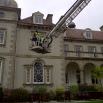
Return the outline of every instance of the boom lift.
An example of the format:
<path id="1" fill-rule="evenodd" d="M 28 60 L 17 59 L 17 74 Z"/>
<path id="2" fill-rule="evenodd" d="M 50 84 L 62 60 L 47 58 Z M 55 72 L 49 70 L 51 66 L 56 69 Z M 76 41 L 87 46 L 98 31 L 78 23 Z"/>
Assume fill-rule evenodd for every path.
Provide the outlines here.
<path id="1" fill-rule="evenodd" d="M 53 39 L 56 35 L 57 38 L 60 34 L 61 33 L 57 33 L 61 31 L 61 32 L 65 31 L 68 26 L 69 24 L 70 26 L 70 24 L 81 11 L 88 5 L 91 0 L 77 0 L 71 7 L 63 16 L 56 24 L 54 28 L 50 31 L 51 32 L 44 37 L 45 38 L 41 38 L 37 39 L 35 35 L 34 36 L 32 40 L 33 43 L 34 41 L 36 45 L 32 48 L 32 50 L 38 53 L 49 53 L 48 49 L 53 40 Z M 37 32 L 38 34 L 38 31 Z M 39 43 L 36 43 L 37 42 Z"/>

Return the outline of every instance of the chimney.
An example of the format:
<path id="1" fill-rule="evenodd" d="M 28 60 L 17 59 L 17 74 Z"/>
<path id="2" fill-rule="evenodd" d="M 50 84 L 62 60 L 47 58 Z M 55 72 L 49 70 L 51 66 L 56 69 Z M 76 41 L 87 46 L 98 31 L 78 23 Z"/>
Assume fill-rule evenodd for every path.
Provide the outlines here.
<path id="1" fill-rule="evenodd" d="M 46 20 L 47 24 L 52 24 L 52 18 L 53 14 L 48 14 Z"/>
<path id="2" fill-rule="evenodd" d="M 103 24 L 100 28 L 101 31 L 103 31 Z"/>

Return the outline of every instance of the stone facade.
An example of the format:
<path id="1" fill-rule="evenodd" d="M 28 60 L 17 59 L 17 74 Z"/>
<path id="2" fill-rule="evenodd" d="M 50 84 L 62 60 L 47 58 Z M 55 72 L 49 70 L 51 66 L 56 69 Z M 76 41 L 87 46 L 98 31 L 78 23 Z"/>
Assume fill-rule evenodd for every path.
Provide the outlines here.
<path id="1" fill-rule="evenodd" d="M 93 31 L 89 29 L 83 30 L 68 27 L 66 31 L 62 33 L 60 32 L 59 31 L 60 36 L 58 38 L 54 38 L 54 39 L 49 49 L 51 53 L 41 54 L 43 53 L 38 53 L 32 50 L 32 43 L 31 39 L 33 34 L 37 31 L 41 33 L 45 36 L 46 34 L 50 32 L 55 25 L 52 22 L 52 14 L 48 14 L 47 19 L 43 19 L 43 18 L 43 14 L 39 12 L 33 13 L 34 14 L 30 17 L 23 19 L 20 18 L 20 12 L 21 12 L 20 8 L 15 7 L 9 6 L 11 7 L 7 7 L 3 6 L 0 6 L 0 78 L 1 80 L 0 85 L 4 88 L 18 88 L 22 87 L 31 90 L 34 86 L 39 85 L 46 85 L 50 88 L 53 88 L 64 87 L 67 85 L 76 85 L 85 83 L 88 84 L 98 83 L 97 81 L 95 82 L 91 76 L 91 70 L 96 66 L 103 66 L 103 49 L 102 51 L 103 45 L 103 32 L 101 31 Z M 40 67 L 36 70 L 36 64 Z M 35 16 L 36 14 L 35 20 L 33 20 L 33 16 Z M 90 37 L 91 38 L 85 37 L 89 35 L 93 35 L 88 37 Z M 88 49 L 89 47 L 92 47 L 92 49 L 90 48 L 90 52 Z M 42 68 L 40 72 L 39 69 L 40 68 Z M 41 21 L 40 19 L 44 20 Z M 38 23 L 35 22 L 38 21 Z"/>

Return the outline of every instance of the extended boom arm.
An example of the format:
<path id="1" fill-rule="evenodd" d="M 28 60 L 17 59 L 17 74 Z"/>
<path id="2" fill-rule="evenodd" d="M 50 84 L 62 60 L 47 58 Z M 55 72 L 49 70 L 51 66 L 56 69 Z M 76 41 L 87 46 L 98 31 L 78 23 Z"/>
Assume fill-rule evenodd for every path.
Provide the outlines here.
<path id="1" fill-rule="evenodd" d="M 67 23 L 69 25 L 80 12 L 88 5 L 91 0 L 77 0 L 72 6 L 64 15 L 62 19 L 57 22 L 55 26 L 47 36 L 48 37 L 54 35 L 55 35 L 55 34 L 59 29 L 62 25 L 63 27 L 63 24 Z"/>
<path id="2" fill-rule="evenodd" d="M 49 46 L 52 42 L 53 41 L 53 37 L 61 35 L 59 34 L 61 33 L 56 33 L 60 30 L 61 32 L 61 28 L 65 26 L 70 24 L 79 13 L 88 5 L 91 0 L 77 0 L 71 7 L 63 16 L 56 24 L 55 26 L 48 35 L 47 34 L 45 38 L 44 38 L 42 43 L 40 43 L 39 48 L 37 48 L 35 47 L 31 50 L 37 51 L 39 53 L 48 53 L 48 50 L 47 50 Z M 38 47 L 38 45 L 36 46 Z"/>

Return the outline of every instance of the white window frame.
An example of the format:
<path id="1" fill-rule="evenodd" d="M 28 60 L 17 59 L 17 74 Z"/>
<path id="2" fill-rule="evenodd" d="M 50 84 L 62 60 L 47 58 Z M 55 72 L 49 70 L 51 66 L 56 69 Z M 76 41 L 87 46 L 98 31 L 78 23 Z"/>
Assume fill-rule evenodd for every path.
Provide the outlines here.
<path id="1" fill-rule="evenodd" d="M 0 60 L 0 85 L 2 82 L 2 76 L 3 66 L 3 62 L 4 61 Z"/>
<path id="2" fill-rule="evenodd" d="M 84 33 L 83 34 L 84 38 L 87 39 L 93 39 L 93 37 L 92 33 L 90 29 L 86 29 Z"/>
<path id="3" fill-rule="evenodd" d="M 37 15 L 39 14 L 33 16 L 33 20 L 34 24 L 43 24 L 43 16 L 41 15 Z"/>
<path id="4" fill-rule="evenodd" d="M 36 23 L 39 24 L 43 24 L 43 19 L 41 15 L 36 15 L 35 18 Z"/>
<path id="5" fill-rule="evenodd" d="M 25 69 L 26 71 L 26 84 L 31 84 L 31 68 L 27 68 Z M 27 79 L 28 76 L 27 75 L 28 69 L 30 74 L 29 75 L 29 81 L 27 81 L 28 77 Z"/>
<path id="6" fill-rule="evenodd" d="M 4 45 L 5 43 L 6 31 L 7 30 L 0 29 L 0 32 L 3 32 L 3 39 L 1 43 L 0 41 L 0 45 Z"/>
<path id="7" fill-rule="evenodd" d="M 34 82 L 34 68 L 35 62 L 33 65 L 33 84 L 44 84 L 44 64 L 43 67 L 43 82 Z M 42 63 L 41 61 L 40 63 Z"/>

